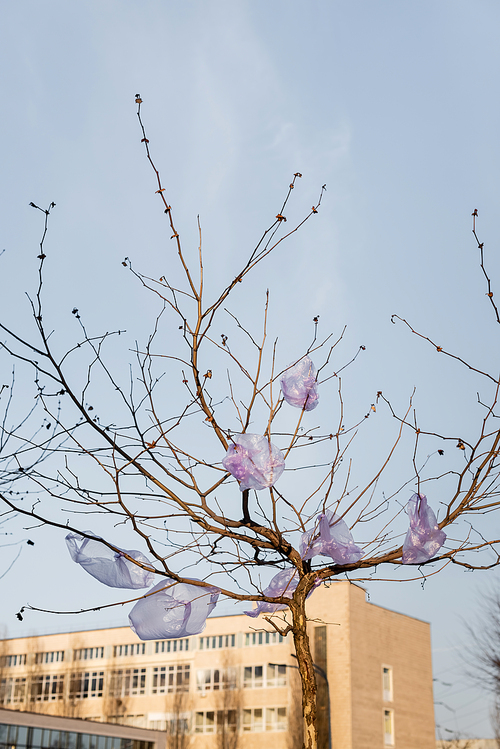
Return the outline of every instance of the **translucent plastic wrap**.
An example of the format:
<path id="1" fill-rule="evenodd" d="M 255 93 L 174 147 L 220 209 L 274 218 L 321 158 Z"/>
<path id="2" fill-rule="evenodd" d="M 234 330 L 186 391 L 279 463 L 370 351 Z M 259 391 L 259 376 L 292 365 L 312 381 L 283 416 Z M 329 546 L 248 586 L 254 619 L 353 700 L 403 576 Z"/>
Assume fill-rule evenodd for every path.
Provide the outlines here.
<path id="1" fill-rule="evenodd" d="M 138 601 L 133 608 L 129 615 L 131 629 L 143 640 L 181 638 L 201 633 L 205 628 L 207 618 L 216 605 L 220 592 L 217 587 L 200 587 L 193 585 L 176 583 L 167 577 L 151 589 L 152 594 Z"/>
<path id="2" fill-rule="evenodd" d="M 414 494 L 408 502 L 407 511 L 410 521 L 410 525 L 403 546 L 403 555 L 402 560 L 403 564 L 420 564 L 427 561 L 437 554 L 446 539 L 446 535 L 439 527 L 434 513 L 427 503 L 427 498 L 423 495 Z"/>
<path id="3" fill-rule="evenodd" d="M 299 580 L 297 570 L 293 569 L 281 570 L 271 581 L 269 585 L 263 592 L 264 596 L 271 597 L 282 596 L 286 598 L 292 598 L 293 593 L 297 587 Z M 247 615 L 253 618 L 257 617 L 260 613 L 274 613 L 279 610 L 283 610 L 288 607 L 284 604 L 275 604 L 264 602 L 258 602 L 257 607 L 253 610 L 243 612 Z M 318 579 L 316 581 L 313 588 L 308 594 L 308 598 L 312 593 L 321 583 Z"/>
<path id="4" fill-rule="evenodd" d="M 145 570 L 135 564 L 124 557 L 124 553 L 141 563 L 151 566 L 151 563 L 145 555 L 135 550 L 121 550 L 117 553 L 110 549 L 97 537 L 89 539 L 75 533 L 71 533 L 66 536 L 66 541 L 72 560 L 79 564 L 91 575 L 101 582 L 111 587 L 137 589 L 148 587 L 155 579 L 155 574 Z M 93 535 L 90 531 L 86 531 L 89 535 Z"/>
<path id="5" fill-rule="evenodd" d="M 308 531 L 301 536 L 300 553 L 304 560 L 310 559 L 317 555 L 325 555 L 331 557 L 337 565 L 350 564 L 357 562 L 363 555 L 362 550 L 354 543 L 352 535 L 344 520 L 330 511 L 325 512 L 327 513 L 318 515 L 319 534 L 318 538 L 314 538 L 317 534 L 316 530 Z"/>
<path id="6" fill-rule="evenodd" d="M 316 379 L 317 371 L 309 356 L 306 356 L 284 372 L 280 379 L 282 393 L 285 400 L 289 405 L 308 411 L 313 410 L 318 404 L 319 398 Z"/>
<path id="7" fill-rule="evenodd" d="M 291 598 L 299 582 L 299 577 L 296 569 L 287 569 L 279 572 L 271 581 L 269 585 L 263 592 L 264 596 L 271 597 L 282 596 L 286 598 Z M 260 613 L 273 613 L 279 610 L 283 610 L 288 607 L 284 604 L 273 604 L 265 602 L 258 602 L 257 607 L 250 611 L 243 612 L 253 618 L 257 617 Z"/>
<path id="8" fill-rule="evenodd" d="M 225 469 L 239 481 L 241 491 L 248 489 L 261 490 L 273 486 L 284 471 L 284 457 L 280 450 L 265 437 L 260 435 L 246 433 L 232 436 L 234 444 L 230 444 L 228 451 L 222 463 Z"/>

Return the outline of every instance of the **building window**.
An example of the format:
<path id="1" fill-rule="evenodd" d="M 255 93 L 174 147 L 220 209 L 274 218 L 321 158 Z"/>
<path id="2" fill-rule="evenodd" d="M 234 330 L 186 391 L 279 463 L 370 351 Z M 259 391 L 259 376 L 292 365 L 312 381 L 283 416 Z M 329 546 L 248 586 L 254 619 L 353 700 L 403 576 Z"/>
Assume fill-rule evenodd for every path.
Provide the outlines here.
<path id="1" fill-rule="evenodd" d="M 145 643 L 136 643 L 132 644 L 120 645 L 114 646 L 113 655 L 115 657 L 141 655 L 145 655 Z"/>
<path id="2" fill-rule="evenodd" d="M 103 697 L 104 671 L 96 671 L 94 672 L 80 672 L 71 674 L 70 685 L 70 690 L 69 697 L 75 699 L 81 699 Z"/>
<path id="3" fill-rule="evenodd" d="M 6 667 L 8 668 L 17 666 L 26 665 L 26 654 L 22 654 L 20 655 L 8 655 L 0 656 L 0 667 Z"/>
<path id="4" fill-rule="evenodd" d="M 104 647 L 95 647 L 93 648 L 83 648 L 74 650 L 73 655 L 74 660 L 79 660 L 100 659 L 104 658 Z"/>
<path id="5" fill-rule="evenodd" d="M 287 682 L 287 668 L 286 664 L 267 664 L 267 676 L 266 685 L 268 688 L 286 686 Z"/>
<path id="6" fill-rule="evenodd" d="M 243 688 L 263 688 L 263 666 L 245 666 L 243 673 Z"/>
<path id="7" fill-rule="evenodd" d="M 165 731 L 169 737 L 180 737 L 190 732 L 190 713 L 185 712 L 179 713 L 149 713 L 149 719 L 148 728 L 152 730 Z M 174 746 L 176 744 L 175 740 L 170 743 Z"/>
<path id="8" fill-rule="evenodd" d="M 271 688 L 285 686 L 287 682 L 286 677 L 287 664 L 268 664 L 266 668 L 266 678 L 264 682 L 264 666 L 245 666 L 243 670 L 243 688 L 261 688 L 265 686 Z"/>
<path id="9" fill-rule="evenodd" d="M 286 707 L 276 707 L 274 708 L 266 708 L 265 715 L 266 713 L 266 731 L 287 731 L 287 724 Z"/>
<path id="10" fill-rule="evenodd" d="M 393 746 L 395 742 L 394 731 L 394 714 L 392 710 L 384 710 L 384 744 L 388 746 Z"/>
<path id="11" fill-rule="evenodd" d="M 242 712 L 243 722 L 243 732 L 262 732 L 264 729 L 263 716 L 264 710 L 261 708 L 254 708 L 250 709 L 244 709 Z"/>
<path id="12" fill-rule="evenodd" d="M 115 697 L 120 697 L 141 695 L 145 695 L 146 683 L 146 668 L 140 669 L 123 669 L 112 671 L 111 673 L 110 696 Z"/>
<path id="13" fill-rule="evenodd" d="M 29 728 L 29 734 L 27 726 L 2 724 L 0 728 L 0 746 L 23 747 L 29 746 L 35 749 L 42 747 L 50 747 L 54 749 L 66 747 L 74 749 L 78 746 L 82 749 L 155 749 L 156 744 L 149 741 L 142 741 L 138 739 L 122 738 L 114 736 L 100 735 L 99 731 L 95 734 L 71 732 L 38 728 Z M 85 720 L 95 720 L 97 716 L 90 716 Z"/>
<path id="14" fill-rule="evenodd" d="M 286 707 L 276 707 L 272 708 L 252 708 L 243 710 L 243 732 L 281 731 L 287 731 L 287 716 Z"/>
<path id="15" fill-rule="evenodd" d="M 386 702 L 393 702 L 393 675 L 391 667 L 383 666 L 382 671 L 383 700 Z"/>
<path id="16" fill-rule="evenodd" d="M 286 642 L 286 637 L 276 632 L 260 632 L 245 633 L 244 646 L 254 646 L 270 644 L 278 644 Z"/>
<path id="17" fill-rule="evenodd" d="M 189 691 L 190 677 L 190 664 L 178 664 L 176 665 L 153 668 L 153 675 L 152 694 L 159 694 L 181 692 Z"/>
<path id="18" fill-rule="evenodd" d="M 230 648 L 234 648 L 236 644 L 236 634 L 231 634 L 229 635 L 223 635 L 207 637 L 199 637 L 199 649 L 202 650 L 215 649 Z"/>
<path id="19" fill-rule="evenodd" d="M 197 670 L 197 690 L 202 692 L 219 690 L 224 689 L 233 689 L 236 687 L 237 677 L 236 669 L 232 668 L 227 669 L 211 668 Z"/>
<path id="20" fill-rule="evenodd" d="M 0 704 L 2 705 L 19 704 L 25 702 L 26 692 L 26 678 L 19 677 L 17 678 L 5 678 L 0 680 Z"/>
<path id="21" fill-rule="evenodd" d="M 155 653 L 162 653 L 166 652 L 168 653 L 172 652 L 185 651 L 189 651 L 189 637 L 184 639 L 177 639 L 162 641 L 157 641 L 155 644 Z"/>
<path id="22" fill-rule="evenodd" d="M 166 722 L 165 729 L 168 735 L 172 737 L 182 736 L 189 733 L 189 716 L 188 715 L 184 716 L 179 716 L 167 718 Z"/>
<path id="23" fill-rule="evenodd" d="M 64 661 L 64 651 L 52 651 L 48 652 L 42 652 L 36 653 L 35 658 L 35 664 L 46 664 Z"/>
<path id="24" fill-rule="evenodd" d="M 64 694 L 64 676 L 59 674 L 48 674 L 32 677 L 31 686 L 31 693 L 30 698 L 32 702 L 63 700 Z"/>
<path id="25" fill-rule="evenodd" d="M 195 733 L 222 733 L 226 732 L 231 733 L 236 733 L 237 729 L 237 710 L 220 710 L 218 711 L 195 712 L 195 725 L 194 729 Z"/>

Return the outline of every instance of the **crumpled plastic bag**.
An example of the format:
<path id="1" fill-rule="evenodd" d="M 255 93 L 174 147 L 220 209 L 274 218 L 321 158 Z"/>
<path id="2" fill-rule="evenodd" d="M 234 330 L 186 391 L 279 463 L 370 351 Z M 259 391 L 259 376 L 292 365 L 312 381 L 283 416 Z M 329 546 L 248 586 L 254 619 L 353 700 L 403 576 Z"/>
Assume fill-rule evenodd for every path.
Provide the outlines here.
<path id="1" fill-rule="evenodd" d="M 246 433 L 231 436 L 233 443 L 230 444 L 226 455 L 222 462 L 223 467 L 239 481 L 241 491 L 248 489 L 261 490 L 273 486 L 283 472 L 285 463 L 283 453 L 265 437 L 260 435 Z"/>
<path id="2" fill-rule="evenodd" d="M 351 532 L 343 519 L 330 511 L 318 516 L 319 536 L 315 539 L 318 532 L 314 529 L 301 535 L 300 553 L 303 560 L 308 560 L 317 555 L 323 555 L 330 556 L 336 564 L 342 565 L 355 563 L 363 556 L 363 552 L 354 542 Z"/>
<path id="3" fill-rule="evenodd" d="M 72 560 L 79 564 L 91 575 L 101 582 L 111 587 L 137 589 L 148 587 L 155 580 L 155 574 L 143 569 L 124 557 L 124 553 L 143 564 L 151 565 L 150 560 L 138 550 L 119 550 L 123 553 L 116 553 L 100 541 L 99 537 L 87 538 L 75 533 L 71 533 L 66 536 L 66 541 Z M 85 531 L 90 535 L 95 535 L 90 531 Z"/>
<path id="4" fill-rule="evenodd" d="M 287 598 L 292 598 L 293 594 L 299 582 L 299 576 L 296 569 L 286 569 L 281 571 L 271 579 L 269 586 L 262 593 L 268 597 L 274 597 L 281 596 Z M 287 604 L 274 604 L 266 602 L 258 602 L 256 608 L 250 611 L 243 611 L 247 615 L 255 619 L 260 613 L 274 613 L 279 610 L 283 610 L 287 608 Z M 316 580 L 313 588 L 308 594 L 307 599 L 311 595 L 314 590 L 321 584 L 321 580 Z"/>
<path id="5" fill-rule="evenodd" d="M 264 596 L 271 597 L 282 596 L 286 598 L 291 598 L 298 584 L 299 580 L 298 572 L 295 568 L 282 570 L 273 577 L 269 585 L 263 592 Z M 274 604 L 266 602 L 258 602 L 257 607 L 250 611 L 244 611 L 245 614 L 253 618 L 257 617 L 260 613 L 273 613 L 279 610 L 283 610 L 288 607 L 284 604 Z"/>
<path id="6" fill-rule="evenodd" d="M 130 612 L 129 617 L 131 629 L 143 640 L 181 638 L 201 633 L 205 629 L 207 616 L 212 612 L 217 602 L 220 592 L 218 588 L 212 586 L 206 587 L 180 583 L 175 583 L 171 578 L 166 578 L 151 589 L 153 594 L 139 600 Z"/>
<path id="7" fill-rule="evenodd" d="M 285 401 L 290 405 L 308 411 L 314 410 L 319 402 L 319 396 L 317 390 L 317 384 L 316 380 L 317 370 L 309 356 L 305 356 L 298 362 L 284 372 L 280 379 L 281 388 Z"/>
<path id="8" fill-rule="evenodd" d="M 403 546 L 403 553 L 402 560 L 403 564 L 420 564 L 427 561 L 435 555 L 444 543 L 447 535 L 439 527 L 433 510 L 428 506 L 426 496 L 415 493 L 408 502 L 407 507 L 410 523 Z"/>

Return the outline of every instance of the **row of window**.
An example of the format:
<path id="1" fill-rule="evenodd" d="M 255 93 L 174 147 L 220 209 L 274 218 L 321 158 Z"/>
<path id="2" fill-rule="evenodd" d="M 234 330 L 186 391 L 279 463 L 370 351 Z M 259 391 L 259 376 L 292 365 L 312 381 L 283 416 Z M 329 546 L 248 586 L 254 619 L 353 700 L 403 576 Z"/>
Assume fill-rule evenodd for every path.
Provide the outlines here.
<path id="1" fill-rule="evenodd" d="M 10 747 L 17 747 L 17 749 L 153 749 L 154 743 L 150 742 L 78 733 L 64 731 L 36 728 L 30 728 L 23 726 L 0 724 L 0 746 Z"/>
<path id="2" fill-rule="evenodd" d="M 22 677 L 4 678 L 0 680 L 0 705 L 22 704 L 27 701 L 34 702 L 45 702 L 62 700 L 65 696 L 64 691 L 65 677 L 61 674 L 47 674 L 32 677 L 29 684 L 29 692 L 27 679 Z M 103 697 L 104 672 L 84 672 L 76 674 L 71 674 L 69 682 L 69 699 L 83 699 L 91 697 Z"/>
<path id="3" fill-rule="evenodd" d="M 145 655 L 146 651 L 145 643 L 135 643 L 131 644 L 121 645 L 114 646 L 113 653 L 113 657 L 131 656 L 138 655 Z"/>
<path id="4" fill-rule="evenodd" d="M 245 633 L 243 643 L 244 647 L 256 646 L 270 644 L 280 644 L 286 642 L 286 637 L 276 632 L 267 632 L 261 631 L 257 632 Z M 224 635 L 204 637 L 199 637 L 199 649 L 202 650 L 224 648 L 234 648 L 236 645 L 236 634 Z"/>
<path id="5" fill-rule="evenodd" d="M 242 667 L 242 685 L 244 689 L 266 688 L 273 688 L 287 686 L 287 669 L 286 664 L 266 664 L 268 665 L 246 666 Z M 197 690 L 202 692 L 236 688 L 238 684 L 238 673 L 239 669 L 235 668 L 222 669 L 218 668 L 209 668 L 205 669 L 198 669 L 196 673 Z"/>
<path id="6" fill-rule="evenodd" d="M 77 649 L 73 651 L 73 660 L 81 660 L 100 659 L 104 658 L 104 647 L 94 647 L 90 648 L 85 648 Z"/>
<path id="7" fill-rule="evenodd" d="M 229 733 L 236 733 L 238 729 L 238 722 L 241 732 L 287 731 L 287 707 L 267 707 L 265 708 L 245 708 L 241 710 L 239 716 L 237 710 L 232 709 L 226 710 L 194 712 L 193 732 L 198 734 Z M 180 715 L 165 715 L 162 720 L 151 720 L 148 727 L 155 730 L 165 731 L 170 735 L 188 734 L 190 730 L 190 716 L 188 712 Z M 395 742 L 394 723 L 394 714 L 392 710 L 384 710 L 383 719 L 384 745 L 393 746 Z"/>
<path id="8" fill-rule="evenodd" d="M 0 656 L 0 667 L 13 667 L 17 666 L 26 665 L 26 654 L 19 655 L 8 655 Z"/>
<path id="9" fill-rule="evenodd" d="M 259 632 L 244 633 L 243 643 L 244 647 L 272 644 L 278 644 L 286 642 L 286 638 L 278 633 L 261 631 Z M 236 634 L 199 637 L 198 645 L 199 650 L 206 650 L 232 648 L 236 648 Z M 154 643 L 154 653 L 160 653 L 181 652 L 189 650 L 189 638 L 158 641 Z M 113 646 L 113 657 L 124 657 L 140 655 L 146 655 L 146 643 L 133 643 Z M 104 646 L 99 647 L 79 648 L 73 650 L 73 660 L 104 659 Z M 64 650 L 39 652 L 34 654 L 34 663 L 39 664 L 45 664 L 63 662 L 65 655 Z M 0 667 L 11 667 L 27 665 L 27 654 L 0 655 Z"/>
<path id="10" fill-rule="evenodd" d="M 245 633 L 244 646 L 257 646 L 271 644 L 281 644 L 286 642 L 286 637 L 276 632 L 268 632 L 258 631 L 260 632 Z"/>
<path id="11" fill-rule="evenodd" d="M 64 662 L 64 651 L 60 651 L 40 652 L 35 653 L 35 664 L 44 664 L 60 662 Z"/>
<path id="12" fill-rule="evenodd" d="M 146 655 L 146 643 L 134 643 L 132 644 L 118 645 L 113 647 L 113 657 L 122 657 L 140 655 Z M 189 647 L 189 638 L 177 640 L 160 641 L 155 643 L 155 653 L 184 651 L 188 651 Z M 77 661 L 79 660 L 104 659 L 104 646 L 98 647 L 80 648 L 73 650 L 73 660 Z M 35 664 L 43 664 L 60 662 L 64 662 L 64 651 L 48 651 L 34 654 L 34 660 Z M 0 667 L 12 667 L 26 665 L 27 661 L 27 654 L 17 654 L 15 655 L 6 655 L 0 657 Z"/>
<path id="13" fill-rule="evenodd" d="M 246 708 L 241 710 L 240 719 L 240 725 L 242 732 L 287 731 L 287 707 L 267 707 L 265 708 Z M 221 733 L 225 731 L 236 733 L 238 729 L 238 714 L 236 710 L 214 711 L 195 712 L 194 717 L 194 733 Z"/>
<path id="14" fill-rule="evenodd" d="M 170 666 L 158 666 L 151 669 L 141 668 L 118 669 L 109 672 L 109 696 L 114 697 L 140 696 L 147 693 L 149 675 L 150 694 L 162 694 L 188 692 L 190 688 L 191 664 L 175 664 Z M 25 677 L 7 677 L 0 679 L 0 705 L 20 704 L 27 701 L 36 702 L 58 701 L 65 698 L 65 674 L 52 673 L 32 676 L 30 680 Z M 285 664 L 266 664 L 268 665 L 244 666 L 242 670 L 242 685 L 244 689 L 272 688 L 286 686 L 287 681 Z M 68 675 L 69 687 L 68 695 L 70 699 L 82 699 L 102 697 L 104 693 L 105 671 L 74 672 Z M 202 692 L 237 688 L 239 668 L 208 668 L 196 670 L 196 690 Z"/>
<path id="15" fill-rule="evenodd" d="M 50 651 L 46 652 L 38 652 L 34 654 L 34 664 L 40 664 L 55 663 L 64 661 L 64 651 Z M 14 654 L 10 655 L 6 655 L 0 656 L 0 667 L 13 667 L 26 665 L 27 661 L 27 654 Z"/>
<path id="16" fill-rule="evenodd" d="M 228 635 L 201 637 L 199 639 L 199 649 L 202 650 L 215 649 L 230 648 L 234 648 L 236 644 L 236 637 L 235 634 Z"/>
<path id="17" fill-rule="evenodd" d="M 187 651 L 189 650 L 189 638 L 182 639 L 175 639 L 155 642 L 155 653 L 164 653 Z"/>

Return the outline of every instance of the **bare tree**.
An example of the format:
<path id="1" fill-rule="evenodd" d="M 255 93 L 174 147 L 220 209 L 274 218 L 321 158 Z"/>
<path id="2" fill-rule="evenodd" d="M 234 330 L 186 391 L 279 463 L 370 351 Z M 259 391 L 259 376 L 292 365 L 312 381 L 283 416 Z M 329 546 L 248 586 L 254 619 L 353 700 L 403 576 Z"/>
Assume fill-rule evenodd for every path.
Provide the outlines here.
<path id="1" fill-rule="evenodd" d="M 440 740 L 437 741 L 437 749 L 474 749 L 475 742 L 474 740 L 456 737 L 452 739 Z"/>
<path id="2" fill-rule="evenodd" d="M 9 649 L 5 637 L 5 628 L 2 629 L 0 640 L 0 705 L 5 707 L 9 705 L 11 700 L 10 694 L 11 692 L 11 685 L 7 668 Z"/>
<path id="3" fill-rule="evenodd" d="M 240 682 L 240 675 L 236 666 L 232 651 L 225 649 L 220 663 L 221 669 L 220 688 L 217 693 L 215 701 L 217 712 L 216 726 L 217 734 L 217 749 L 237 749 L 240 737 L 238 722 L 240 716 L 242 704 L 242 686 Z"/>
<path id="4" fill-rule="evenodd" d="M 122 262 L 159 301 L 160 309 L 148 341 L 135 350 L 135 371 L 127 382 L 114 356 L 119 332 L 89 333 L 77 308 L 72 311 L 80 326 L 80 338 L 68 349 L 62 348 L 44 315 L 44 278 L 48 224 L 54 204 L 40 210 L 45 224 L 39 250 L 39 282 L 31 303 L 36 338 L 27 337 L 6 322 L 1 322 L 3 353 L 20 365 L 34 368 L 35 409 L 12 427 L 3 421 L 0 483 L 4 514 L 18 512 L 35 521 L 93 538 L 75 519 L 75 511 L 99 523 L 99 542 L 137 567 L 164 577 L 166 591 L 185 583 L 198 589 L 200 599 L 216 586 L 222 596 L 247 603 L 258 602 L 270 624 L 281 634 L 292 632 L 301 682 L 305 749 L 317 749 L 315 672 L 307 630 L 306 600 L 316 586 L 340 575 L 357 582 L 377 577 L 415 579 L 435 573 L 450 562 L 471 569 L 488 569 L 499 564 L 498 544 L 483 516 L 500 508 L 498 463 L 500 432 L 496 424 L 499 378 L 435 343 L 397 315 L 393 316 L 441 354 L 472 370 L 485 384 L 488 399 L 480 398 L 478 423 L 470 435 L 447 435 L 418 423 L 412 399 L 401 414 L 380 391 L 366 412 L 350 420 L 344 402 L 340 372 L 360 354 L 346 356 L 346 366 L 332 368 L 332 352 L 345 335 L 318 337 L 318 317 L 314 318 L 310 346 L 296 353 L 296 364 L 309 355 L 320 361 L 314 384 L 337 383 L 338 417 L 335 427 L 328 421 L 316 430 L 308 419 L 308 395 L 298 410 L 289 409 L 279 388 L 279 379 L 291 366 L 282 360 L 277 343 L 267 345 L 268 296 L 264 305 L 261 333 L 255 333 L 254 313 L 245 321 L 226 308 L 241 284 L 274 250 L 318 213 L 323 193 L 298 221 L 287 223 L 287 213 L 301 174 L 296 172 L 277 213 L 239 269 L 214 292 L 222 271 L 206 287 L 201 232 L 195 267 L 183 247 L 141 118 L 141 97 L 135 97 L 146 157 L 153 170 L 156 190 L 180 268 L 157 279 L 136 271 L 127 257 Z M 397 499 L 413 485 L 421 508 L 423 486 L 430 480 L 444 482 L 439 531 L 453 525 L 453 534 L 424 559 L 403 558 L 404 504 Z M 272 457 L 272 441 L 278 442 L 289 472 L 276 487 L 274 479 L 255 492 L 239 484 L 221 462 L 227 452 L 243 453 L 238 437 L 258 427 Z M 369 480 L 358 486 L 348 454 L 354 438 L 371 413 L 384 404 L 397 423 L 391 444 Z M 363 531 L 362 550 L 348 561 L 325 551 L 318 518 L 331 529 L 346 521 L 349 534 Z M 381 498 L 376 488 L 406 434 L 412 442 L 406 481 Z M 120 548 L 119 528 L 131 529 L 152 562 L 139 561 Z M 457 445 L 459 458 L 434 473 L 427 455 L 442 453 L 442 441 Z M 477 237 L 475 211 L 473 229 L 493 311 L 500 322 L 483 256 L 483 245 Z M 268 589 L 260 576 L 269 566 L 289 581 Z M 165 352 L 159 334 L 168 319 L 177 334 Z M 9 492 L 35 492 L 40 501 L 28 508 Z M 298 498 L 296 488 L 298 471 L 310 481 Z M 198 565 L 203 571 L 203 581 L 185 573 Z M 140 601 L 158 593 L 149 591 Z M 38 412 L 45 416 L 41 427 Z"/>
<path id="5" fill-rule="evenodd" d="M 465 624 L 468 634 L 468 644 L 465 650 L 465 655 L 469 668 L 469 675 L 477 681 L 479 685 L 488 689 L 500 699 L 500 593 L 496 590 L 482 597 L 480 617 L 474 623 L 466 622 Z"/>
<path id="6" fill-rule="evenodd" d="M 496 743 L 496 747 L 500 748 L 500 700 L 498 696 L 497 696 L 492 709 L 490 719 L 493 730 Z"/>
<path id="7" fill-rule="evenodd" d="M 496 741 L 500 748 L 500 592 L 493 590 L 482 595 L 480 613 L 473 622 L 466 621 L 467 643 L 461 652 L 467 667 L 467 674 L 480 688 L 488 690 L 493 696 L 494 700 L 490 718 Z"/>
<path id="8" fill-rule="evenodd" d="M 117 675 L 119 670 L 114 648 L 113 649 L 113 655 L 108 661 L 108 666 L 105 683 L 105 692 L 103 700 L 103 714 L 105 722 L 112 722 L 120 724 L 126 723 L 126 714 L 129 708 L 129 697 L 124 692 L 119 683 Z"/>
<path id="9" fill-rule="evenodd" d="M 167 743 L 168 749 L 189 749 L 192 742 L 192 738 L 190 733 L 189 718 L 190 698 L 188 692 L 184 691 L 176 690 L 172 699 L 168 700 L 169 716 L 166 728 L 168 734 Z"/>

